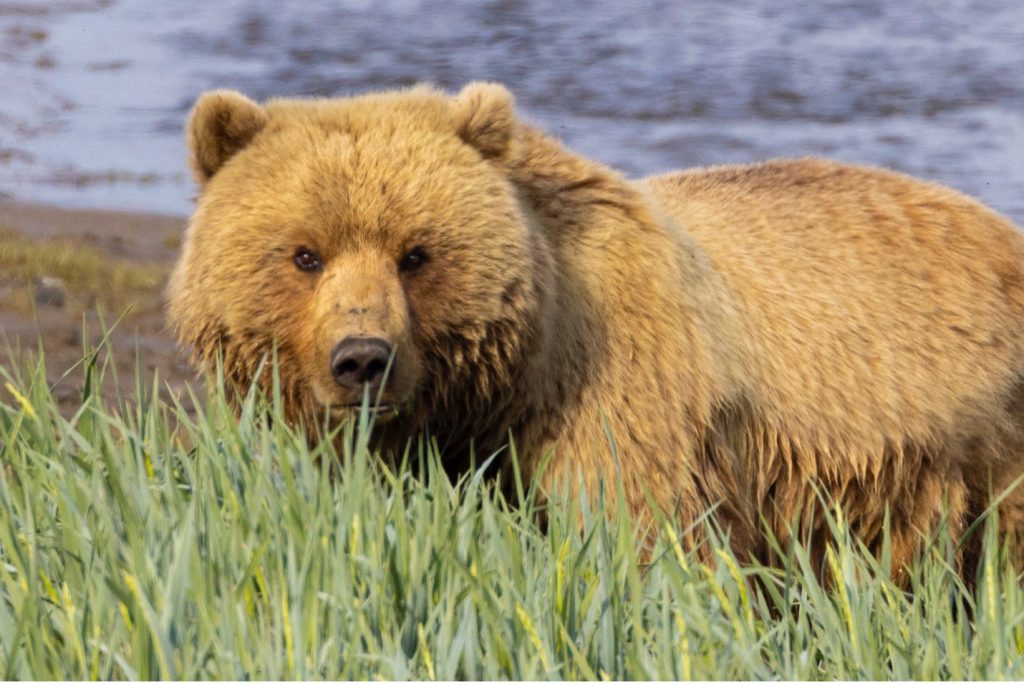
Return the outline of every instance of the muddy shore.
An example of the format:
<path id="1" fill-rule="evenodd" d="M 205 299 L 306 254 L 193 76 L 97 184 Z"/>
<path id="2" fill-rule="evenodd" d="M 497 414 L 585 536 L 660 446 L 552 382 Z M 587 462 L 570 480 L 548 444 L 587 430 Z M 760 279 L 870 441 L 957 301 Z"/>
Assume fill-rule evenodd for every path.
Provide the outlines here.
<path id="1" fill-rule="evenodd" d="M 105 395 L 113 399 L 115 388 L 130 398 L 134 393 L 136 364 L 149 384 L 158 371 L 163 393 L 187 397 L 186 387 L 196 378 L 184 351 L 179 348 L 167 326 L 164 309 L 165 278 L 177 256 L 186 219 L 180 217 L 119 211 L 73 210 L 11 200 L 0 200 L 0 227 L 5 234 L 0 244 L 0 362 L 10 370 L 36 358 L 40 349 L 45 357 L 48 381 L 63 409 L 72 409 L 80 402 L 82 378 L 80 362 L 85 344 L 98 346 L 108 329 L 108 354 L 100 355 L 115 367 L 105 374 Z M 56 269 L 52 257 L 61 250 L 101 271 L 100 279 L 86 279 L 80 268 L 61 278 L 46 271 Z M 137 287 L 111 301 L 115 271 L 149 275 L 144 287 Z M 30 277 L 13 269 L 38 258 Z M 109 269 L 109 284 L 103 284 L 103 269 Z"/>

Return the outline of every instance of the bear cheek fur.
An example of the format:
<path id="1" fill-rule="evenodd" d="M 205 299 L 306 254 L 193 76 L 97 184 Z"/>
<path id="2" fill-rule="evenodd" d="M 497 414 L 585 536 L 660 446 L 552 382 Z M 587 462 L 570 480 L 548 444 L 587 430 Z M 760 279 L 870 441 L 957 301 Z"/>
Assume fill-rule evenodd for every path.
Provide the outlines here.
<path id="1" fill-rule="evenodd" d="M 446 254 L 446 266 L 437 268 L 431 278 L 410 288 L 411 307 L 415 314 L 418 340 L 427 366 L 418 414 L 436 433 L 444 433 L 452 446 L 449 456 L 457 456 L 463 441 L 473 440 L 479 449 L 495 448 L 508 437 L 509 418 L 531 387 L 524 382 L 531 360 L 543 341 L 545 295 L 553 279 L 552 261 L 543 240 L 516 206 L 510 193 L 507 211 L 490 216 L 489 230 L 502 226 L 492 241 L 480 241 L 465 254 Z"/>
<path id="2" fill-rule="evenodd" d="M 260 364 L 276 355 L 285 394 L 299 413 L 305 409 L 301 394 L 302 379 L 308 378 L 309 343 L 304 333 L 310 319 L 313 289 L 304 274 L 295 272 L 288 254 L 248 254 L 253 251 L 237 245 L 228 261 L 200 246 L 194 250 L 195 256 L 187 270 L 180 270 L 172 284 L 172 308 L 189 309 L 189 316 L 179 317 L 181 336 L 192 344 L 195 354 L 209 370 L 215 371 L 218 355 L 223 355 L 224 371 L 236 393 L 246 393 L 253 382 L 259 382 L 266 390 L 270 390 L 270 377 L 266 372 L 257 379 L 256 374 Z M 238 290 L 243 282 L 245 286 L 243 293 Z"/>

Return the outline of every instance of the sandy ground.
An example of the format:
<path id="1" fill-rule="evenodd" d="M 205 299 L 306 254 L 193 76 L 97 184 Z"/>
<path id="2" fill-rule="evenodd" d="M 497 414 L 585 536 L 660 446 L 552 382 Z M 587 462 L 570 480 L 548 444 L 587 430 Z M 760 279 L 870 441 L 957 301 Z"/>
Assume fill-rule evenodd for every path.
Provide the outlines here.
<path id="1" fill-rule="evenodd" d="M 0 199 L 0 225 L 34 240 L 42 241 L 41 250 L 51 241 L 86 246 L 114 259 L 167 268 L 174 263 L 185 222 L 184 218 L 126 212 L 86 210 L 68 210 L 42 205 Z M 7 343 L 0 351 L 0 363 L 11 368 L 33 358 L 41 345 L 45 357 L 48 380 L 63 411 L 73 411 L 81 396 L 82 375 L 80 366 L 67 373 L 83 356 L 83 330 L 94 347 L 103 337 L 103 324 L 110 326 L 118 316 L 117 312 L 100 313 L 94 309 L 71 306 L 53 298 L 39 297 L 38 284 L 21 284 L 25 287 L 38 288 L 32 307 L 18 306 L 0 297 L 0 335 Z M 108 357 L 118 373 L 106 373 L 104 386 L 107 398 L 112 398 L 115 384 L 127 396 L 134 396 L 136 360 L 150 385 L 155 370 L 163 382 L 161 393 L 187 398 L 186 386 L 196 378 L 185 352 L 178 348 L 166 324 L 160 292 L 147 293 L 148 306 L 128 311 L 110 332 Z"/>

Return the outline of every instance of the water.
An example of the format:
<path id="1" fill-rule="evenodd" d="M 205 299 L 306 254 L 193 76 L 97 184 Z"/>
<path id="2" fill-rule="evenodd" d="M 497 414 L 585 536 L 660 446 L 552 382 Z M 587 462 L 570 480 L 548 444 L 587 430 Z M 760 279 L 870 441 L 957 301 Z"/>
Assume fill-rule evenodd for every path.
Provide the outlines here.
<path id="1" fill-rule="evenodd" d="M 777 0 L 646 0 L 573 3 L 553 0 L 446 1 L 384 0 L 281 2 L 277 0 L 205 0 L 21 1 L 0 4 L 0 194 L 73 207 L 110 207 L 187 214 L 195 191 L 186 165 L 182 126 L 190 104 L 204 88 L 235 87 L 257 98 L 279 95 L 342 95 L 427 81 L 454 90 L 473 78 L 503 81 L 516 93 L 523 114 L 564 139 L 573 148 L 637 176 L 681 167 L 789 156 L 824 155 L 848 161 L 879 164 L 943 182 L 973 194 L 1024 225 L 1024 2 L 1017 0 L 857 0 L 790 3 Z"/>

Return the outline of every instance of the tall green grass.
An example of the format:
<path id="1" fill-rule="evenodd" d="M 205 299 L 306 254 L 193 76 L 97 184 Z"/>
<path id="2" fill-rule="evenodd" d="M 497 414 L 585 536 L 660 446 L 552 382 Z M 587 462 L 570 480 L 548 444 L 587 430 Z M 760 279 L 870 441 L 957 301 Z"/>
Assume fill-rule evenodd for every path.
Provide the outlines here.
<path id="1" fill-rule="evenodd" d="M 550 679 L 775 679 L 994 679 L 1024 677 L 1024 593 L 990 530 L 974 588 L 968 591 L 949 563 L 951 540 L 936 539 L 912 570 L 909 592 L 897 587 L 851 539 L 838 511 L 832 517 L 833 537 L 825 561 L 835 582 L 821 583 L 805 549 L 795 548 L 780 569 L 743 566 L 723 547 L 712 565 L 702 565 L 677 544 L 681 531 L 667 525 L 651 556 L 640 564 L 635 532 L 624 514 L 566 500 L 549 506 L 543 532 L 529 492 L 513 507 L 477 472 L 453 483 L 442 475 L 435 450 L 421 446 L 409 455 L 423 466 L 418 477 L 405 467 L 388 467 L 367 451 L 365 425 L 346 427 L 337 454 L 327 440 L 314 448 L 279 420 L 279 408 L 250 396 L 237 416 L 213 381 L 195 417 L 157 398 L 158 380 L 137 378 L 136 400 L 99 397 L 97 355 L 88 354 L 81 409 L 71 418 L 62 417 L 45 381 L 44 365 L 3 371 L 9 399 L 0 406 L 0 675 L 6 679 L 322 679 Z"/>

